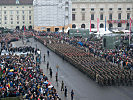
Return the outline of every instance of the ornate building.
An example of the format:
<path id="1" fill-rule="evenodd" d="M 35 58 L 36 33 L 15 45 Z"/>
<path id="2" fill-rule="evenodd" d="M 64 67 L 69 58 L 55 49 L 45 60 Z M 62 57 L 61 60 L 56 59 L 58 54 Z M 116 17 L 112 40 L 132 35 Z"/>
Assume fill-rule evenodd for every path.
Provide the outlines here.
<path id="1" fill-rule="evenodd" d="M 133 0 L 72 0 L 72 27 L 75 28 L 75 27 L 82 28 L 90 28 L 90 19 L 91 21 L 91 28 L 97 28 L 97 22 L 100 24 L 98 25 L 100 28 L 104 28 L 105 26 L 105 21 L 106 23 L 106 27 L 111 29 L 112 28 L 119 28 L 128 29 L 129 27 L 129 21 L 131 17 L 132 19 L 132 24 L 133 22 Z"/>
<path id="2" fill-rule="evenodd" d="M 64 27 L 66 28 L 71 27 L 72 20 L 71 13 L 72 13 L 71 8 L 71 0 L 34 0 L 33 7 L 34 5 L 34 29 L 40 31 L 60 31 L 64 29 Z"/>
<path id="3" fill-rule="evenodd" d="M 33 19 L 33 0 L 0 0 L 0 27 L 2 27 L 12 29 L 23 29 L 24 27 L 24 26 L 28 29 L 32 29 L 32 28 L 34 24 Z"/>

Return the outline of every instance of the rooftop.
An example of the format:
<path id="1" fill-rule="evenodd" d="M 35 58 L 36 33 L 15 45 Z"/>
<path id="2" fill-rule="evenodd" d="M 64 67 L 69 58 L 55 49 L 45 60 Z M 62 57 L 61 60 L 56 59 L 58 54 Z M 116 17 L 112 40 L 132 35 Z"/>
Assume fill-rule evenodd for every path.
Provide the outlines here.
<path id="1" fill-rule="evenodd" d="M 33 0 L 0 0 L 0 5 L 33 5 Z"/>

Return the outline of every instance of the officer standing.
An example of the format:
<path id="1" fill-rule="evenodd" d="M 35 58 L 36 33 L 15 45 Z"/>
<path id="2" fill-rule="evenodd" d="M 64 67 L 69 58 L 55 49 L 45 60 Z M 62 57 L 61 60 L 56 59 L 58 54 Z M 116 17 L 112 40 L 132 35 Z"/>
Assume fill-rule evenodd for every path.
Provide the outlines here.
<path id="1" fill-rule="evenodd" d="M 44 63 L 45 61 L 45 53 L 44 55 Z"/>
<path id="2" fill-rule="evenodd" d="M 65 85 L 65 93 L 64 91 L 65 97 L 67 97 L 67 89 Z"/>

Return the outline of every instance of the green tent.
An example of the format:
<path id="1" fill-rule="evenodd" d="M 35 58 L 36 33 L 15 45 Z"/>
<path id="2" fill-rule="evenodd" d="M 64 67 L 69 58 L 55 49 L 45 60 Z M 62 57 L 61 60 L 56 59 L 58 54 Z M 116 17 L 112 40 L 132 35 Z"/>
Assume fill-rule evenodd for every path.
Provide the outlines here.
<path id="1" fill-rule="evenodd" d="M 85 37 L 83 38 L 88 37 L 89 37 L 89 29 L 70 29 L 69 32 L 69 36 L 72 37 Z"/>
<path id="2" fill-rule="evenodd" d="M 113 49 L 120 45 L 121 39 L 121 34 L 110 34 L 108 35 L 104 35 L 103 38 L 103 48 L 108 49 Z"/>

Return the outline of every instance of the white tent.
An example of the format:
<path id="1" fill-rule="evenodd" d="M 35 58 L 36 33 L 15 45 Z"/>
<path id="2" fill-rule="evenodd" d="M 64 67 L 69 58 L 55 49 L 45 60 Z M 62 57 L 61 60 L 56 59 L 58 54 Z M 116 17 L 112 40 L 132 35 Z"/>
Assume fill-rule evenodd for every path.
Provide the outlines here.
<path id="1" fill-rule="evenodd" d="M 93 34 L 96 34 L 98 36 L 102 36 L 106 34 L 110 34 L 113 33 L 106 28 L 106 30 L 105 32 L 105 28 L 101 28 L 100 27 L 99 32 Z"/>

